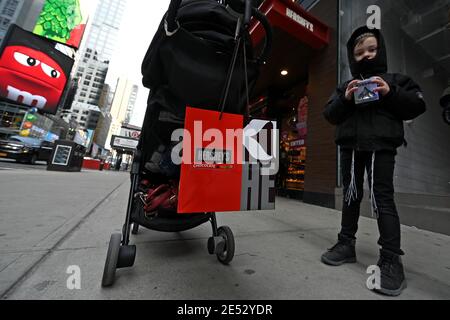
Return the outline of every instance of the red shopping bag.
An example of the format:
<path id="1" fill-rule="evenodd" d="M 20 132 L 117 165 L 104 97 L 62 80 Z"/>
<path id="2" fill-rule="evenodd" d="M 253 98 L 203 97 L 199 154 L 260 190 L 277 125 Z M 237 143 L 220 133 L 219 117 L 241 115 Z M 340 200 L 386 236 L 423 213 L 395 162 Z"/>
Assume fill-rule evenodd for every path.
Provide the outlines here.
<path id="1" fill-rule="evenodd" d="M 178 200 L 178 213 L 220 212 L 256 210 L 275 209 L 275 170 L 270 174 L 262 174 L 261 166 L 256 163 L 251 164 L 248 149 L 258 151 L 255 146 L 259 148 L 256 142 L 260 139 L 256 134 L 266 124 L 272 125 L 270 133 L 276 132 L 276 123 L 267 121 L 256 123 L 255 138 L 254 140 L 247 139 L 246 134 L 248 127 L 244 128 L 244 116 L 224 113 L 200 109 L 188 107 L 186 111 L 185 126 L 183 141 L 183 152 Z M 273 152 L 278 152 L 277 147 L 270 147 Z M 259 149 L 260 154 L 264 153 L 267 159 L 267 154 Z M 279 141 L 275 135 L 273 139 Z"/>

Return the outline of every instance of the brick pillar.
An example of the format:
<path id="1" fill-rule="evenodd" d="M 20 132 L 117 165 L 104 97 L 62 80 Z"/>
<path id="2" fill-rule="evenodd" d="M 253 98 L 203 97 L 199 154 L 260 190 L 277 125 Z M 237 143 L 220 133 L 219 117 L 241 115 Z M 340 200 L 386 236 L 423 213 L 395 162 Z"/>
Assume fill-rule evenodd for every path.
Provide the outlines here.
<path id="1" fill-rule="evenodd" d="M 307 154 L 306 162 L 304 202 L 332 208 L 335 208 L 335 190 L 337 183 L 337 159 L 336 146 L 334 140 L 335 128 L 326 121 L 323 116 L 324 107 L 337 85 L 337 60 L 338 0 L 320 1 L 311 11 L 312 14 L 330 27 L 331 31 L 330 43 L 327 47 L 315 54 L 309 65 L 309 75 L 308 94 L 309 100 L 308 123 Z"/>

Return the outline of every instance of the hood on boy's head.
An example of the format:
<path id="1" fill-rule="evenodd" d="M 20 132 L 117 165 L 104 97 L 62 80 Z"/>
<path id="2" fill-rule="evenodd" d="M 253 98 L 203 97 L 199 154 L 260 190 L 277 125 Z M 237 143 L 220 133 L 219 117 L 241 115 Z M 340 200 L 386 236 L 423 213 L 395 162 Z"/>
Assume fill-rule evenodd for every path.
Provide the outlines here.
<path id="1" fill-rule="evenodd" d="M 352 35 L 347 43 L 348 57 L 349 62 L 352 75 L 356 78 L 360 79 L 361 77 L 368 78 L 372 76 L 382 74 L 387 72 L 387 57 L 386 48 L 385 44 L 384 39 L 381 33 L 378 29 L 369 29 L 366 25 L 357 29 Z M 367 33 L 372 33 L 377 38 L 378 42 L 378 46 L 377 55 L 372 59 L 364 59 L 357 63 L 354 57 L 354 49 L 356 45 L 356 40 L 362 35 Z"/>

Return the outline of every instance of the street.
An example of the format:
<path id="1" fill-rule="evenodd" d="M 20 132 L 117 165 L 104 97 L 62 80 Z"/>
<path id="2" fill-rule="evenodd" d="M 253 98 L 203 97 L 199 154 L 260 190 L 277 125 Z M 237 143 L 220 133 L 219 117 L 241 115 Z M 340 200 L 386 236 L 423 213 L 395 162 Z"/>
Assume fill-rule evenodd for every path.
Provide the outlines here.
<path id="1" fill-rule="evenodd" d="M 320 261 L 320 255 L 334 244 L 340 221 L 339 211 L 309 205 L 293 200 L 278 198 L 276 211 L 218 214 L 219 225 L 230 225 L 236 239 L 236 255 L 230 266 L 224 266 L 207 253 L 206 242 L 211 232 L 209 223 L 183 233 L 161 233 L 140 228 L 139 234 L 131 237 L 131 243 L 137 245 L 137 258 L 133 268 L 117 270 L 115 283 L 112 288 L 102 289 L 100 284 L 110 235 L 121 230 L 125 215 L 130 181 L 128 173 L 107 171 L 83 171 L 79 173 L 59 173 L 42 170 L 45 166 L 26 167 L 1 161 L 0 167 L 9 169 L 0 171 L 0 299 L 184 299 L 267 299 L 271 300 L 324 299 L 392 299 L 375 294 L 366 288 L 367 268 L 377 262 L 378 256 L 376 220 L 361 218 L 357 246 L 358 263 L 334 268 L 323 265 Z M 408 287 L 398 299 L 450 299 L 450 237 L 403 226 L 402 233 L 405 255 L 404 262 Z M 81 288 L 67 286 L 74 266 L 80 269 Z"/>
<path id="2" fill-rule="evenodd" d="M 19 163 L 14 160 L 10 159 L 8 159 L 0 158 L 0 170 L 11 170 L 15 169 L 28 170 L 46 170 L 47 167 L 46 162 L 41 161 L 37 161 L 35 165 L 25 164 Z"/>

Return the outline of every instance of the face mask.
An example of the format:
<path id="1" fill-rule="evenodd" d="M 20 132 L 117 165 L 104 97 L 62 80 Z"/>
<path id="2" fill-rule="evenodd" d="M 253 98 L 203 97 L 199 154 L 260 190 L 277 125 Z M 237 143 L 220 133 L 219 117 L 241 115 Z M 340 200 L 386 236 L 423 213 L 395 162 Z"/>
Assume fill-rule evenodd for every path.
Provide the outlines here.
<path id="1" fill-rule="evenodd" d="M 354 73 L 365 78 L 367 78 L 375 75 L 380 73 L 384 73 L 385 69 L 384 64 L 380 63 L 380 62 L 377 56 L 372 59 L 366 58 L 358 62 L 354 61 Z"/>

